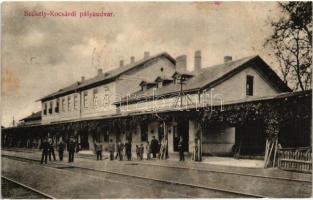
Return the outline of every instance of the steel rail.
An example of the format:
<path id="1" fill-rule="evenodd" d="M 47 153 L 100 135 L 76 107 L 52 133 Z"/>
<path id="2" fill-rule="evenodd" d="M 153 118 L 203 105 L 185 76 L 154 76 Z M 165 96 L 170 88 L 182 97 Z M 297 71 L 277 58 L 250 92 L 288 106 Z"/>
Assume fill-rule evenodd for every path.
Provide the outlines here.
<path id="1" fill-rule="evenodd" d="M 36 189 L 26 185 L 17 181 L 12 179 L 13 178 L 9 178 L 3 175 L 1 175 L 1 179 L 2 178 L 10 182 L 12 182 L 18 185 L 31 191 L 41 195 L 50 199 L 56 199 L 56 198 L 50 195 Z"/>

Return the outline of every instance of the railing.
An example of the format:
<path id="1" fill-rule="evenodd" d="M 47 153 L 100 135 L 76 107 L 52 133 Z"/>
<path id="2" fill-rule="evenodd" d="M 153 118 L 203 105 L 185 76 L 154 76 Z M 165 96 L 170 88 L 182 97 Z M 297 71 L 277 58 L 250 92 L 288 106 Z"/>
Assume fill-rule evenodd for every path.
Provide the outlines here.
<path id="1" fill-rule="evenodd" d="M 297 171 L 299 172 L 312 173 L 312 154 L 311 149 L 310 147 L 306 147 L 304 148 L 283 148 L 278 150 L 278 168 L 285 170 Z"/>

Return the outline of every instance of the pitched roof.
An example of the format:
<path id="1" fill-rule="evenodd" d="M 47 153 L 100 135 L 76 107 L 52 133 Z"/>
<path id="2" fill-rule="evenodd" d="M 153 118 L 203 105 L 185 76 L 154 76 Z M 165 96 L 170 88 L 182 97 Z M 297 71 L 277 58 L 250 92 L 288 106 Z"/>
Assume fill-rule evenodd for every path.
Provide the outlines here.
<path id="1" fill-rule="evenodd" d="M 148 81 L 142 80 L 144 81 L 141 81 L 139 85 L 141 86 L 148 85 L 155 85 L 156 83 L 157 82 Z"/>
<path id="2" fill-rule="evenodd" d="M 174 78 L 175 76 L 179 76 L 188 77 L 189 78 L 194 76 L 195 74 L 195 72 L 193 72 L 193 73 L 188 71 L 182 70 L 183 71 L 179 70 L 181 71 L 177 71 L 170 77 Z"/>
<path id="3" fill-rule="evenodd" d="M 289 87 L 285 84 L 283 82 L 271 68 L 258 56 L 249 56 L 241 59 L 203 68 L 197 72 L 189 73 L 194 75 L 194 77 L 190 79 L 183 85 L 183 89 L 185 93 L 200 90 L 211 87 L 231 77 L 242 70 L 249 66 L 253 66 L 252 63 L 258 63 L 258 69 L 264 72 L 264 75 L 268 76 L 268 78 L 280 91 L 285 92 L 291 91 Z M 166 96 L 179 93 L 180 91 L 180 85 L 173 84 L 169 84 L 161 88 L 155 89 L 151 89 L 144 91 L 139 91 L 134 93 L 127 97 L 122 98 L 122 102 L 127 100 L 129 102 L 133 101 L 137 101 L 153 96 Z"/>
<path id="4" fill-rule="evenodd" d="M 197 88 L 201 89 L 209 87 L 212 87 L 220 82 L 225 80 L 231 77 L 247 67 L 258 67 L 254 68 L 264 73 L 262 75 L 266 76 L 272 84 L 275 87 L 282 92 L 290 92 L 291 90 L 279 77 L 273 70 L 260 56 L 256 55 L 257 56 L 251 56 L 247 57 L 237 60 L 201 69 L 196 77 L 189 82 L 186 88 L 187 89 Z"/>
<path id="5" fill-rule="evenodd" d="M 41 119 L 41 111 L 39 111 L 34 113 L 33 113 L 30 115 L 18 121 L 25 121 L 36 120 Z"/>
<path id="6" fill-rule="evenodd" d="M 158 76 L 154 81 L 154 82 L 167 81 L 171 81 L 174 79 L 164 76 L 165 77 Z"/>
<path id="7" fill-rule="evenodd" d="M 160 57 L 165 57 L 171 61 L 174 65 L 176 63 L 175 59 L 170 56 L 167 52 L 165 52 L 146 58 L 144 58 L 133 63 L 114 69 L 92 78 L 86 80 L 82 82 L 75 82 L 75 83 L 61 89 L 44 97 L 40 99 L 41 101 L 46 100 L 65 95 L 71 93 L 99 85 L 100 84 L 107 83 L 112 81 L 119 77 L 121 75 L 129 71 L 137 68 L 152 60 L 156 59 Z"/>

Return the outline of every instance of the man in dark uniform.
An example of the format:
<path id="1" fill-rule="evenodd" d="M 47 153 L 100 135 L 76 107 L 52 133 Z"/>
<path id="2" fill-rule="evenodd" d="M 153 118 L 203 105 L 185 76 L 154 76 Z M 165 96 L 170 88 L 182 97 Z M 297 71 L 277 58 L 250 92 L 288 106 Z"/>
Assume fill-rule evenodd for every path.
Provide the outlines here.
<path id="1" fill-rule="evenodd" d="M 110 139 L 109 148 L 110 160 L 114 160 L 115 145 L 116 144 L 114 144 L 112 139 Z"/>
<path id="2" fill-rule="evenodd" d="M 156 137 L 154 135 L 151 141 L 151 151 L 153 155 L 153 158 L 156 158 L 156 154 L 159 148 L 158 140 L 154 138 Z"/>
<path id="3" fill-rule="evenodd" d="M 49 161 L 51 161 L 51 154 L 52 154 L 54 162 L 55 160 L 56 162 L 56 159 L 54 151 L 54 142 L 52 138 L 49 138 L 48 141 L 50 146 L 49 149 Z"/>
<path id="4" fill-rule="evenodd" d="M 122 143 L 121 142 L 120 140 L 117 145 L 117 153 L 115 158 L 116 160 L 119 156 L 119 160 L 122 161 L 123 159 L 123 149 L 124 147 Z"/>
<path id="5" fill-rule="evenodd" d="M 97 160 L 102 160 L 102 155 L 103 147 L 101 143 L 97 142 L 95 142 L 95 148 Z"/>
<path id="6" fill-rule="evenodd" d="M 131 160 L 132 146 L 131 142 L 128 140 L 127 140 L 125 144 L 125 148 L 127 159 L 130 161 Z"/>
<path id="7" fill-rule="evenodd" d="M 59 160 L 62 161 L 63 161 L 63 157 L 65 145 L 63 141 L 64 140 L 61 140 L 58 145 Z"/>
<path id="8" fill-rule="evenodd" d="M 180 161 L 184 161 L 184 150 L 183 139 L 181 136 L 178 144 L 179 153 L 180 157 Z"/>
<path id="9" fill-rule="evenodd" d="M 68 149 L 69 154 L 69 158 L 68 162 L 74 162 L 74 157 L 75 149 L 76 145 L 75 140 L 72 136 L 69 141 L 67 151 Z"/>
<path id="10" fill-rule="evenodd" d="M 47 140 L 47 138 L 44 138 L 40 146 L 40 149 L 42 149 L 42 151 L 41 164 L 43 164 L 43 159 L 45 162 L 46 165 L 47 163 L 47 159 L 49 152 L 49 146 L 50 146 Z"/>

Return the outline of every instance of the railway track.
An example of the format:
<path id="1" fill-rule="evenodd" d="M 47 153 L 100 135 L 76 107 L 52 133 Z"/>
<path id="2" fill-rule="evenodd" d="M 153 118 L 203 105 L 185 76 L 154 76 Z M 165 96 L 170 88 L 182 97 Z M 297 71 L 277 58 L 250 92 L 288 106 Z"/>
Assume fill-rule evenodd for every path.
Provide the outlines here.
<path id="1" fill-rule="evenodd" d="M 180 182 L 172 180 L 166 180 L 160 179 L 141 176 L 123 173 L 114 171 L 106 170 L 100 170 L 86 167 L 76 166 L 71 166 L 67 164 L 59 163 L 53 163 L 53 165 L 43 165 L 46 167 L 53 168 L 61 170 L 76 171 L 80 171 L 80 173 L 85 172 L 103 173 L 110 174 L 118 176 L 127 177 L 135 179 L 139 179 L 143 180 L 156 182 L 165 184 L 174 185 L 193 188 L 206 190 L 211 191 L 221 192 L 238 197 L 247 198 L 266 198 L 266 196 L 252 194 L 224 189 L 193 184 Z M 31 163 L 40 165 L 40 160 L 36 159 L 3 154 L 1 155 L 5 158 L 6 158 L 24 162 L 31 162 Z"/>
<path id="2" fill-rule="evenodd" d="M 33 193 L 37 194 L 38 197 L 44 199 L 56 199 L 56 198 L 50 195 L 36 189 L 26 185 L 18 181 L 12 179 L 5 176 L 1 175 L 1 178 L 9 182 L 19 186 L 20 187 L 25 189 Z"/>

